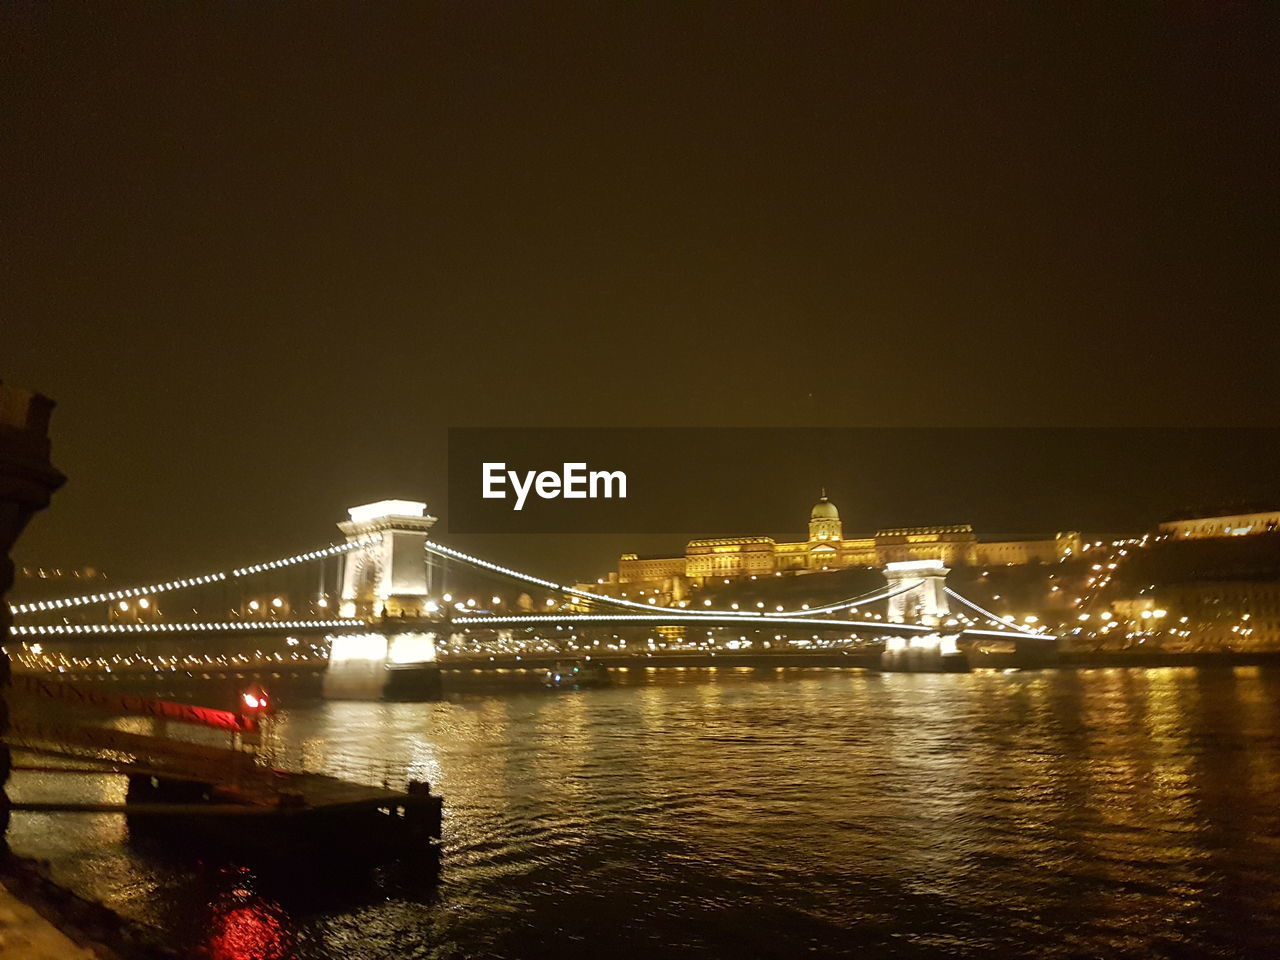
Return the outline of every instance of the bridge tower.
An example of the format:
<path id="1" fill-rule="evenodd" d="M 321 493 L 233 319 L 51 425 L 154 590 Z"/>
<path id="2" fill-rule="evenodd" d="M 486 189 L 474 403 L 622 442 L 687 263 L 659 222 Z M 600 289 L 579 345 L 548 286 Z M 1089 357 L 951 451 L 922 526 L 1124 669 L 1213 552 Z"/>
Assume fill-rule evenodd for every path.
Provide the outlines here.
<path id="1" fill-rule="evenodd" d="M 346 554 L 340 604 L 340 617 L 376 617 L 422 616 L 429 590 L 425 541 L 437 518 L 427 515 L 424 502 L 401 500 L 385 500 L 380 502 L 349 508 L 349 520 L 337 524 L 349 542 L 364 540 L 365 545 Z"/>
<path id="2" fill-rule="evenodd" d="M 329 699 L 430 699 L 439 696 L 440 676 L 436 658 L 436 634 L 427 620 L 430 582 L 425 543 L 436 518 L 428 515 L 423 501 L 389 500 L 349 508 L 349 520 L 337 524 L 349 541 L 363 543 L 345 555 L 339 610 L 340 617 L 369 620 L 368 633 L 331 635 L 329 663 L 324 676 L 324 695 Z"/>
<path id="3" fill-rule="evenodd" d="M 938 625 L 946 619 L 950 612 L 945 589 L 946 576 L 951 572 L 939 559 L 888 562 L 883 571 L 890 588 L 897 589 L 908 583 L 914 586 L 889 598 L 888 619 L 892 622 L 918 622 L 930 625 Z"/>
<path id="4" fill-rule="evenodd" d="M 898 623 L 917 623 L 934 627 L 943 625 L 950 612 L 945 586 L 946 578 L 950 571 L 940 559 L 922 559 L 887 563 L 883 571 L 890 588 L 905 589 L 889 598 L 887 620 Z M 967 655 L 957 647 L 955 634 L 932 632 L 888 639 L 881 657 L 881 670 L 897 672 L 967 672 L 969 668 Z"/>

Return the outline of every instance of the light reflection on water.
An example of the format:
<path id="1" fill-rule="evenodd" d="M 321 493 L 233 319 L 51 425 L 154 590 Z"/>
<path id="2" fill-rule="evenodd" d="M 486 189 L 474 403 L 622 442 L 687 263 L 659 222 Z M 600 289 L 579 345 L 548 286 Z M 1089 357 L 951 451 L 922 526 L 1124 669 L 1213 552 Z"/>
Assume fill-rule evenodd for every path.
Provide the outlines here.
<path id="1" fill-rule="evenodd" d="M 610 689 L 460 693 L 439 704 L 312 703 L 288 710 L 276 721 L 275 738 L 317 763 L 342 753 L 406 762 L 446 796 L 445 849 L 440 884 L 260 877 L 214 863 L 183 866 L 131 844 L 118 817 L 16 815 L 11 838 L 17 851 L 51 860 L 59 878 L 227 958 L 257 956 L 322 958 L 631 956 L 957 955 L 961 954 L 1273 956 L 1280 944 L 1280 672 L 1241 670 L 1108 670 L 966 675 L 880 675 L 834 670 L 631 671 Z M 68 786 L 19 773 L 13 793 L 47 797 Z M 119 791 L 119 784 L 82 779 L 79 793 Z"/>

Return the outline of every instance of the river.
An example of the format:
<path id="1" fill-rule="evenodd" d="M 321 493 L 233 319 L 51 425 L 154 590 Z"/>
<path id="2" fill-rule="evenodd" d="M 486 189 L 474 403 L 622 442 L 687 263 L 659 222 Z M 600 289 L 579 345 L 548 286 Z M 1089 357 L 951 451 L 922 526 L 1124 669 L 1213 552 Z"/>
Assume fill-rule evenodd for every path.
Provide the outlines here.
<path id="1" fill-rule="evenodd" d="M 407 763 L 446 797 L 445 837 L 438 882 L 375 873 L 370 878 L 263 877 L 241 864 L 180 860 L 129 840 L 120 816 L 15 814 L 10 836 L 16 852 L 48 860 L 57 879 L 142 921 L 165 928 L 192 956 L 382 960 L 386 958 L 997 956 L 1276 956 L 1280 951 L 1280 670 L 1238 669 L 1111 669 L 935 675 L 879 674 L 841 669 L 628 670 L 610 687 L 570 692 L 527 688 L 456 690 L 442 703 L 417 704 L 297 702 L 276 717 L 273 737 L 317 760 L 349 754 Z M 82 795 L 119 796 L 120 781 L 17 773 L 14 798 L 44 798 L 78 780 Z"/>

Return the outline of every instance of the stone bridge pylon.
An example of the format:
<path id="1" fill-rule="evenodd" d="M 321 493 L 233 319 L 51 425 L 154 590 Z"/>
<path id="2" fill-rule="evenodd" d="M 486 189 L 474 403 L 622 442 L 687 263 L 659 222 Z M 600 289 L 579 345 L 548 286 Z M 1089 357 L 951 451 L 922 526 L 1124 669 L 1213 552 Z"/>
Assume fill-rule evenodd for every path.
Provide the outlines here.
<path id="1" fill-rule="evenodd" d="M 425 502 L 388 499 L 348 509 L 349 520 L 337 524 L 349 541 L 364 544 L 345 554 L 339 612 L 341 617 L 368 620 L 369 632 L 329 636 L 330 655 L 322 686 L 327 699 L 431 699 L 440 696 L 440 676 L 437 661 L 436 634 L 427 618 L 431 586 L 425 543 L 436 518 L 427 514 Z"/>
<path id="2" fill-rule="evenodd" d="M 948 618 L 950 612 L 945 588 L 946 578 L 950 571 L 940 559 L 887 562 L 883 572 L 888 582 L 889 589 L 896 591 L 904 587 L 903 592 L 897 592 L 889 598 L 887 617 L 891 622 L 906 623 L 921 623 L 933 626 L 939 625 Z"/>
<path id="3" fill-rule="evenodd" d="M 406 500 L 387 500 L 348 509 L 349 520 L 337 524 L 349 542 L 364 541 L 365 545 L 346 554 L 339 613 L 343 617 L 381 618 L 386 617 L 423 616 L 430 589 L 425 543 L 436 518 L 426 514 L 426 503 Z"/>
<path id="4" fill-rule="evenodd" d="M 940 559 L 923 559 L 887 563 L 883 571 L 890 589 L 897 590 L 888 600 L 887 620 L 898 623 L 916 623 L 933 627 L 942 627 L 950 616 L 950 609 L 945 588 L 949 570 Z M 957 647 L 956 633 L 930 632 L 907 637 L 888 637 L 881 659 L 881 670 L 894 672 L 967 672 L 969 668 L 967 655 Z"/>

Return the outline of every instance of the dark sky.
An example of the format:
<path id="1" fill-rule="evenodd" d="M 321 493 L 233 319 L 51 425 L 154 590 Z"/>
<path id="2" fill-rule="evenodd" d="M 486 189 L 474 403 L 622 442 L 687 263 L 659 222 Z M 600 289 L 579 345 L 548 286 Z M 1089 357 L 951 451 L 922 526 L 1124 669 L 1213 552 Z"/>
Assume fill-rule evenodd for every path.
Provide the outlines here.
<path id="1" fill-rule="evenodd" d="M 177 573 L 285 552 L 328 539 L 345 506 L 387 496 L 442 498 L 444 431 L 450 425 L 1276 425 L 1280 409 L 1276 378 L 1280 48 L 1274 6 L 1205 1 L 1177 4 L 474 3 L 375 5 L 8 5 L 1 31 L 5 143 L 0 376 L 56 397 L 55 457 L 71 480 L 19 550 L 19 559 Z M 567 543 L 552 572 L 596 566 L 628 544 L 608 538 Z M 473 540 L 470 545 L 515 559 L 553 549 L 549 543 Z M 948 520 L 986 509 L 960 501 Z M 1044 516 L 1041 527 L 1071 526 L 1072 517 Z"/>

